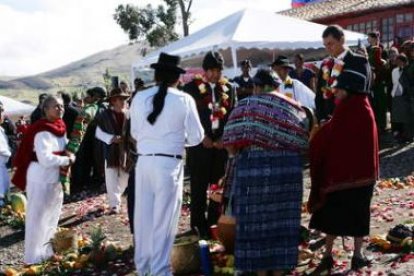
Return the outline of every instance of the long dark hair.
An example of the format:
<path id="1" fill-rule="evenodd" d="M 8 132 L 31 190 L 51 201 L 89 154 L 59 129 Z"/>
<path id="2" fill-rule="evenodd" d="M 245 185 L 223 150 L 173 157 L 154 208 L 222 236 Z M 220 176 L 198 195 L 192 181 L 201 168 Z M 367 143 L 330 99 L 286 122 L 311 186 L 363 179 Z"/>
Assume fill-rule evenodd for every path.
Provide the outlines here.
<path id="1" fill-rule="evenodd" d="M 162 111 L 164 106 L 165 100 L 167 93 L 168 87 L 178 81 L 180 74 L 181 73 L 168 70 L 156 69 L 155 72 L 155 80 L 159 86 L 158 92 L 154 95 L 153 100 L 153 111 L 148 115 L 147 120 L 152 126 L 155 123 L 157 118 Z"/>

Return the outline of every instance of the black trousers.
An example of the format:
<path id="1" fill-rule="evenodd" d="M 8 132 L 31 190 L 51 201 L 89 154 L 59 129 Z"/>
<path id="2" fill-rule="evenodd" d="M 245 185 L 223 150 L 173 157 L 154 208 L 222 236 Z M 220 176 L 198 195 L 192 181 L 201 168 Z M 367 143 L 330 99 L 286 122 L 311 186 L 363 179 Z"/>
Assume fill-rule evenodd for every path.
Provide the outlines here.
<path id="1" fill-rule="evenodd" d="M 219 179 L 223 177 L 225 172 L 225 166 L 227 159 L 227 153 L 225 150 L 211 149 L 204 148 L 202 144 L 197 146 L 189 148 L 187 152 L 187 159 L 190 172 L 191 188 L 191 202 L 190 206 L 191 216 L 191 227 L 199 230 L 201 237 L 209 237 L 209 227 L 214 224 L 216 224 L 220 214 L 220 207 L 218 203 L 211 201 L 208 207 L 208 214 L 206 219 L 207 199 L 207 191 L 209 184 L 214 184 L 218 183 Z"/>
<path id="2" fill-rule="evenodd" d="M 133 235 L 134 231 L 134 217 L 135 197 L 135 166 L 133 166 L 133 167 L 129 172 L 129 176 L 127 190 L 127 206 L 130 229 L 130 230 Z"/>

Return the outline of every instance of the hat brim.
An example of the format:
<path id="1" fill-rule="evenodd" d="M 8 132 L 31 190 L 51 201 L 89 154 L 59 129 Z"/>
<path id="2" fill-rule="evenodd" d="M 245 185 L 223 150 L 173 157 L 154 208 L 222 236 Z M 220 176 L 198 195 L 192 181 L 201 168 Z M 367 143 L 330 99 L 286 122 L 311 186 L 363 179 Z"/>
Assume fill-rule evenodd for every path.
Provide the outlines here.
<path id="1" fill-rule="evenodd" d="M 278 66 L 290 69 L 295 69 L 292 65 L 283 63 L 274 63 L 276 62 L 273 63 L 270 65 L 271 67 L 276 66 Z"/>
<path id="2" fill-rule="evenodd" d="M 177 66 L 167 64 L 159 63 L 154 63 L 149 66 L 154 69 L 158 69 L 170 71 L 175 72 L 181 74 L 187 73 L 186 72 L 184 69 Z"/>
<path id="3" fill-rule="evenodd" d="M 130 97 L 130 95 L 125 93 L 120 93 L 122 94 L 112 95 L 107 98 L 109 99 L 118 97 L 120 98 L 124 98 L 126 99 Z"/>

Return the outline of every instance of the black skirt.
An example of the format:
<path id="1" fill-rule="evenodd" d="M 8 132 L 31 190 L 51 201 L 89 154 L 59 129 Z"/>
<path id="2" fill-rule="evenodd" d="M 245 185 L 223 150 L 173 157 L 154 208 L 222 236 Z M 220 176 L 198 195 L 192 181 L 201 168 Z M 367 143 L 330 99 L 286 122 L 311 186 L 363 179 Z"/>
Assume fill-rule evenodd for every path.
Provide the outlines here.
<path id="1" fill-rule="evenodd" d="M 360 237 L 369 235 L 370 225 L 370 206 L 374 185 L 335 192 L 328 194 L 326 204 L 314 213 L 311 218 L 309 228 L 316 229 L 330 235 Z"/>

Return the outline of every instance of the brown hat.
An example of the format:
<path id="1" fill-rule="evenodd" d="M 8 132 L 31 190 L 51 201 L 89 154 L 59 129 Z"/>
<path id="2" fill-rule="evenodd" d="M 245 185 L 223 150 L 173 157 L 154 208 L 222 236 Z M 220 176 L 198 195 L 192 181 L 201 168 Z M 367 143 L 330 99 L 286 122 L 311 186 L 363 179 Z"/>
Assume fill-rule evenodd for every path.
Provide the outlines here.
<path id="1" fill-rule="evenodd" d="M 130 95 L 128 93 L 124 92 L 119 88 L 115 88 L 110 91 L 110 94 L 108 98 L 110 100 L 112 98 L 119 97 L 124 98 L 126 99 L 130 97 Z"/>

